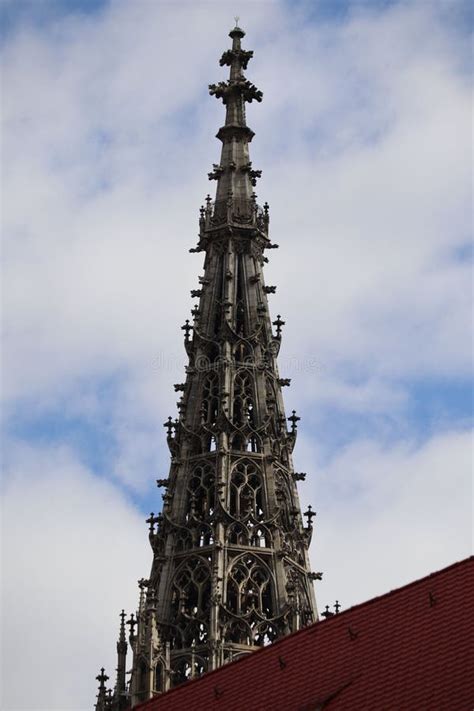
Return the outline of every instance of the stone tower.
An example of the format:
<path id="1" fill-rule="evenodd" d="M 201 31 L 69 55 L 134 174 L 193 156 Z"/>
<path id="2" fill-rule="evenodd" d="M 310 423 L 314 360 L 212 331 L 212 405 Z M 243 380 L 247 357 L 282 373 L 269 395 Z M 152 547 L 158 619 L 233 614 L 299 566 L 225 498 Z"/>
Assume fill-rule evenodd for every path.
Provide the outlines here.
<path id="1" fill-rule="evenodd" d="M 266 250 L 278 247 L 269 241 L 269 205 L 259 208 L 253 189 L 262 172 L 253 169 L 248 150 L 254 134 L 246 124 L 245 103 L 262 100 L 262 93 L 243 76 L 253 52 L 240 48 L 245 32 L 236 26 L 230 33 L 232 48 L 223 53 L 219 65 L 230 67 L 230 79 L 209 87 L 210 94 L 223 101 L 226 110 L 225 125 L 216 133 L 222 144 L 221 159 L 208 176 L 217 182 L 215 202 L 208 196 L 200 212 L 198 245 L 190 251 L 204 253 L 204 272 L 191 296 L 199 300 L 192 311 L 193 321 L 182 326 L 185 348 L 189 358 L 185 382 L 173 386 L 180 395 L 177 420 L 170 417 L 165 424 L 171 457 L 169 477 L 156 482 L 164 489 L 162 513 L 149 517 L 149 539 L 154 555 L 149 579 L 139 581 L 140 597 L 137 615 L 128 620 L 133 658 L 131 682 L 126 681 L 127 646 L 123 612 L 121 617 L 115 691 L 107 693 L 102 669 L 96 710 L 129 708 L 180 683 L 248 653 L 318 619 L 312 582 L 319 574 L 310 572 L 308 553 L 314 514 L 309 506 L 304 525 L 295 482 L 305 476 L 294 472 L 292 457 L 299 417 L 285 414 L 281 389 L 290 382 L 278 375 L 277 360 L 284 322 L 279 316 L 272 322 L 266 297 L 276 289 L 264 284 L 263 267 Z"/>

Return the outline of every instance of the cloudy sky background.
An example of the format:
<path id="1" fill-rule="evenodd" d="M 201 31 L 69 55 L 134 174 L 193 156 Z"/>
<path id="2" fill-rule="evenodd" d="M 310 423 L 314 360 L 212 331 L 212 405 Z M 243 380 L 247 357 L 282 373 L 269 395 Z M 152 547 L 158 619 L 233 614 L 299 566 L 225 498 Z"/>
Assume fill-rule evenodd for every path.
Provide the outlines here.
<path id="1" fill-rule="evenodd" d="M 321 608 L 339 598 L 344 609 L 470 555 L 472 535 L 471 364 L 471 272 L 470 3 L 446 0 L 406 2 L 288 1 L 163 2 L 151 0 L 2 0 L 3 127 L 3 464 L 3 709 L 87 709 L 93 704 L 99 665 L 112 672 L 119 610 L 136 608 L 137 579 L 148 574 L 151 560 L 144 517 L 161 505 L 154 479 L 168 474 L 168 452 L 161 422 L 176 411 L 173 383 L 182 381 L 185 362 L 180 326 L 188 316 L 203 257 L 187 251 L 196 244 L 198 207 L 212 188 L 205 175 L 220 154 L 215 134 L 224 119 L 222 104 L 207 96 L 207 84 L 226 77 L 218 62 L 236 13 L 247 34 L 244 45 L 256 52 L 246 74 L 264 93 L 264 103 L 248 107 L 248 123 L 257 133 L 251 148 L 254 165 L 264 171 L 256 192 L 271 205 L 271 237 L 279 245 L 266 268 L 266 282 L 279 286 L 270 306 L 286 320 L 280 360 L 281 376 L 292 378 L 285 405 L 302 415 L 295 455 L 295 468 L 308 474 L 300 497 L 319 511 L 312 553 L 313 569 L 325 571 L 316 593 Z"/>

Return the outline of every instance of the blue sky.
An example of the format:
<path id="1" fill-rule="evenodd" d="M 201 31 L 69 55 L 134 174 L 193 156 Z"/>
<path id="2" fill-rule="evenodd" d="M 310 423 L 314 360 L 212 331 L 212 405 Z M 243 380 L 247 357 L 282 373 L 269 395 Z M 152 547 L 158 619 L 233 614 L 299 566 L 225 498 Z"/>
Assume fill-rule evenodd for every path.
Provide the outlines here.
<path id="1" fill-rule="evenodd" d="M 294 457 L 296 470 L 309 472 L 300 499 L 319 511 L 311 556 L 314 569 L 325 571 L 316 593 L 321 608 L 338 598 L 347 607 L 467 556 L 471 548 L 472 514 L 471 172 L 470 41 L 473 8 L 465 2 L 301 2 L 165 3 L 148 0 L 106 2 L 35 2 L 3 2 L 2 42 L 4 91 L 3 414 L 5 535 L 13 544 L 5 549 L 4 639 L 7 648 L 3 708 L 87 708 L 93 698 L 97 665 L 112 667 L 117 611 L 136 606 L 136 582 L 150 567 L 145 515 L 161 506 L 154 479 L 167 476 L 169 456 L 162 424 L 176 410 L 173 383 L 182 382 L 186 362 L 180 327 L 193 305 L 189 295 L 202 271 L 202 256 L 187 252 L 196 243 L 198 208 L 210 190 L 207 173 L 220 154 L 215 134 L 223 119 L 222 106 L 207 96 L 207 85 L 224 77 L 218 64 L 235 13 L 247 32 L 246 45 L 256 52 L 247 74 L 264 93 L 264 101 L 248 108 L 248 123 L 257 132 L 251 147 L 253 164 L 264 171 L 258 187 L 259 202 L 270 202 L 272 239 L 280 245 L 266 267 L 266 281 L 279 287 L 269 306 L 286 321 L 280 360 L 280 374 L 293 380 L 284 393 L 286 408 L 302 415 Z M 25 688 L 18 675 L 25 662 L 35 669 L 33 685 Z M 36 604 L 27 625 L 21 618 L 31 590 L 34 585 Z M 42 663 L 23 654 L 44 638 Z M 74 670 L 57 649 L 76 649 Z M 25 628 L 21 646 L 14 623 Z M 53 612 L 62 623 L 48 629 Z"/>

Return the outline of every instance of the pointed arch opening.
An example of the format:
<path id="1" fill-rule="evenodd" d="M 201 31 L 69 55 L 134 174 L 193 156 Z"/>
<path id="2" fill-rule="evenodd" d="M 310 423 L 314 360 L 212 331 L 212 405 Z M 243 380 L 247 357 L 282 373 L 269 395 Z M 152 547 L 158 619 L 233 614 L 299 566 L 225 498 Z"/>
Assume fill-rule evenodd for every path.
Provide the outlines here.
<path id="1" fill-rule="evenodd" d="M 230 493 L 230 513 L 237 518 L 245 517 L 251 515 L 258 520 L 262 519 L 264 515 L 263 494 L 263 483 L 259 467 L 253 462 L 246 460 L 242 460 L 234 466 L 231 474 Z"/>
<path id="2" fill-rule="evenodd" d="M 208 637 L 208 627 L 203 621 L 192 620 L 186 627 L 183 634 L 184 647 L 188 648 L 200 646 L 206 644 Z"/>
<path id="3" fill-rule="evenodd" d="M 246 315 L 245 292 L 244 259 L 242 255 L 238 255 L 236 266 L 237 271 L 236 280 L 236 297 L 235 320 L 235 331 L 240 336 L 247 336 L 247 320 Z"/>
<path id="4" fill-rule="evenodd" d="M 147 662 L 143 659 L 139 659 L 137 671 L 138 673 L 137 686 L 137 691 L 139 695 L 143 696 L 147 693 L 149 668 Z"/>
<path id="5" fill-rule="evenodd" d="M 191 616 L 198 618 L 204 616 L 208 608 L 210 595 L 210 570 L 207 561 L 202 557 L 193 557 L 186 561 L 179 567 L 174 576 L 172 584 L 172 591 L 171 595 L 173 616 L 176 617 L 181 614 Z"/>
<path id="6" fill-rule="evenodd" d="M 249 624 L 243 620 L 231 620 L 226 626 L 224 634 L 224 638 L 226 642 L 237 644 L 252 645 L 252 633 Z"/>
<path id="7" fill-rule="evenodd" d="M 248 364 L 253 363 L 254 359 L 254 354 L 253 349 L 251 345 L 245 341 L 238 341 L 233 348 L 233 352 L 234 358 L 237 363 Z"/>
<path id="8" fill-rule="evenodd" d="M 253 526 L 250 531 L 250 545 L 252 546 L 265 548 L 266 547 L 271 547 L 271 536 L 267 528 L 259 525 L 260 526 Z"/>
<path id="9" fill-rule="evenodd" d="M 153 690 L 156 692 L 162 692 L 164 689 L 164 666 L 162 662 L 158 662 L 154 668 L 153 679 Z"/>
<path id="10" fill-rule="evenodd" d="M 188 519 L 192 515 L 199 519 L 204 519 L 211 515 L 215 507 L 215 478 L 214 467 L 210 464 L 197 464 L 193 469 L 189 478 L 188 485 Z"/>
<path id="11" fill-rule="evenodd" d="M 219 408 L 219 378 L 217 372 L 209 372 L 204 378 L 202 388 L 202 401 L 201 412 L 202 422 L 211 428 L 216 425 Z"/>
<path id="12" fill-rule="evenodd" d="M 273 617 L 273 601 L 272 578 L 271 572 L 261 559 L 251 554 L 245 554 L 234 561 L 228 572 L 227 587 L 227 608 L 235 614 L 240 615 L 249 613 L 253 610 L 266 617 Z"/>
<path id="13" fill-rule="evenodd" d="M 246 526 L 240 523 L 233 523 L 229 528 L 227 534 L 227 539 L 229 544 L 234 545 L 245 546 L 249 545 L 249 534 L 248 530 Z"/>
<path id="14" fill-rule="evenodd" d="M 239 370 L 235 375 L 233 387 L 233 420 L 234 424 L 240 427 L 245 424 L 250 424 L 251 427 L 255 427 L 254 389 L 254 379 L 252 373 L 247 370 Z"/>
<path id="15" fill-rule="evenodd" d="M 253 643 L 258 646 L 266 646 L 272 643 L 278 637 L 278 632 L 275 626 L 269 622 L 263 622 L 256 627 L 253 634 Z"/>
<path id="16" fill-rule="evenodd" d="M 202 675 L 207 669 L 207 661 L 200 656 L 194 655 L 186 655 L 173 660 L 171 664 L 171 674 L 172 686 L 177 686 L 185 682 Z"/>
<path id="17" fill-rule="evenodd" d="M 188 550 L 192 547 L 192 541 L 191 534 L 188 530 L 182 529 L 175 535 L 175 549 L 177 553 L 182 552 Z"/>

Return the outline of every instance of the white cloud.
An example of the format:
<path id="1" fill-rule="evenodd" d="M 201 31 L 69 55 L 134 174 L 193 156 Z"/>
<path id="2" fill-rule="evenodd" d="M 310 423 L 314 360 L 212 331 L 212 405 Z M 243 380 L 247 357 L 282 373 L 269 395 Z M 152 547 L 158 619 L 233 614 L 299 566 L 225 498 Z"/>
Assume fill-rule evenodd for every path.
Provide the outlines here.
<path id="1" fill-rule="evenodd" d="M 472 468 L 473 454 L 471 433 L 453 431 L 435 436 L 420 447 L 410 440 L 391 447 L 383 447 L 375 440 L 353 441 L 324 465 L 313 442 L 306 440 L 298 442 L 298 460 L 309 475 L 301 488 L 302 500 L 305 505 L 311 503 L 319 512 L 311 552 L 314 569 L 324 571 L 323 583 L 317 584 L 320 609 L 338 599 L 345 608 L 400 586 L 470 555 L 473 541 L 472 516 L 473 495 Z"/>
<path id="2" fill-rule="evenodd" d="M 95 677 L 100 666 L 104 664 L 113 680 L 115 667 L 114 644 L 118 631 L 118 614 L 123 607 L 130 613 L 136 609 L 138 597 L 137 579 L 148 576 L 151 558 L 144 519 L 114 486 L 90 473 L 65 449 L 11 444 L 6 472 L 6 485 L 3 494 L 3 552 L 2 567 L 3 589 L 2 612 L 3 676 L 2 709 L 9 711 L 15 709 L 54 710 L 90 708 L 95 692 Z"/>
<path id="3" fill-rule="evenodd" d="M 223 119 L 222 107 L 206 96 L 206 82 L 223 75 L 215 60 L 226 43 L 227 6 L 172 6 L 141 2 L 112 4 L 98 18 L 59 22 L 50 33 L 30 29 L 13 38 L 5 49 L 6 239 L 5 244 L 6 394 L 13 397 L 68 389 L 76 378 L 124 367 L 141 371 L 157 351 L 175 353 L 179 338 L 177 328 L 190 308 L 189 289 L 195 286 L 201 260 L 185 254 L 195 241 L 197 208 L 207 190 L 205 174 L 220 149 L 212 134 Z M 469 369 L 471 353 L 468 341 L 470 270 L 445 255 L 465 241 L 469 228 L 469 88 L 456 59 L 463 49 L 458 36 L 447 31 L 429 4 L 353 14 L 346 23 L 303 25 L 299 15 L 289 18 L 278 3 L 248 8 L 249 46 L 256 37 L 256 56 L 248 72 L 265 91 L 264 103 L 249 109 L 249 121 L 258 133 L 251 150 L 264 175 L 260 191 L 272 204 L 272 235 L 283 249 L 273 256 L 267 278 L 280 286 L 272 308 L 285 310 L 289 352 L 315 355 L 327 364 L 351 361 L 387 378 L 431 372 L 444 375 Z"/>
<path id="4" fill-rule="evenodd" d="M 9 448 L 3 504 L 4 542 L 2 571 L 4 582 L 2 633 L 4 683 L 2 708 L 8 711 L 18 709 L 84 709 L 90 707 L 97 668 L 103 663 L 112 678 L 115 666 L 114 649 L 119 609 L 134 610 L 137 602 L 135 581 L 148 574 L 151 558 L 143 518 L 113 485 L 91 474 L 65 448 L 31 447 L 13 443 Z M 409 442 L 385 450 L 375 441 L 355 441 L 323 467 L 313 441 L 299 439 L 297 461 L 309 476 L 301 488 L 303 508 L 311 502 L 319 511 L 312 548 L 313 570 L 324 570 L 323 582 L 316 584 L 320 609 L 338 599 L 346 607 L 401 585 L 470 554 L 472 530 L 472 449 L 470 435 L 453 432 L 435 437 L 419 449 Z"/>

